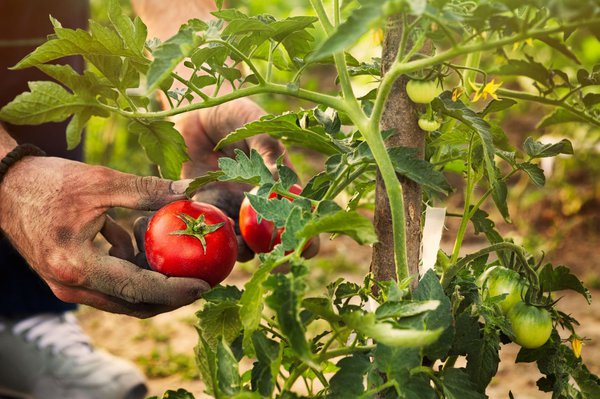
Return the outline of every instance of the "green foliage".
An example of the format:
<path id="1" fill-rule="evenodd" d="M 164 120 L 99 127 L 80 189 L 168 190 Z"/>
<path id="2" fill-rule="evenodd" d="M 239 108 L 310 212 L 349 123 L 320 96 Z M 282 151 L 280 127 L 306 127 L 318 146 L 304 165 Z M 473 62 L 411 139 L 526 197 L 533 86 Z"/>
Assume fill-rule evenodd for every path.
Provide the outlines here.
<path id="1" fill-rule="evenodd" d="M 0 110 L 0 119 L 11 123 L 36 124 L 71 119 L 66 132 L 69 148 L 78 145 L 84 128 L 113 113 L 128 121 L 127 130 L 165 177 L 177 179 L 188 156 L 183 138 L 166 118 L 254 95 L 290 96 L 311 104 L 304 109 L 269 115 L 236 130 L 217 144 L 217 149 L 265 133 L 289 146 L 301 146 L 324 155 L 324 164 L 307 182 L 300 196 L 288 191 L 299 177 L 280 161 L 275 178 L 258 151 L 235 150 L 232 158 L 220 158 L 217 169 L 197 178 L 187 191 L 190 195 L 206 184 L 234 182 L 258 186 L 256 193 L 246 194 L 261 219 L 273 221 L 277 228 L 285 228 L 281 242 L 271 253 L 259 255 L 260 265 L 243 287 L 217 287 L 207 294 L 198 315 L 196 359 L 208 393 L 219 398 L 298 397 L 296 381 L 305 381 L 306 397 L 465 398 L 485 398 L 485 391 L 498 369 L 500 345 L 514 338 L 512 326 L 499 307 L 502 296 L 491 297 L 475 283 L 488 268 L 500 265 L 514 270 L 528 285 L 523 301 L 549 310 L 555 322 L 552 338 L 539 348 L 520 351 L 517 361 L 535 361 L 544 376 L 537 386 L 555 397 L 597 398 L 600 382 L 560 340 L 556 329 L 563 328 L 575 336 L 576 321 L 558 310 L 551 298 L 552 291 L 570 289 L 590 300 L 589 292 L 565 266 L 544 265 L 500 233 L 483 207 L 491 200 L 502 217 L 509 222 L 507 199 L 510 177 L 523 172 L 538 187 L 547 183 L 539 159 L 575 153 L 570 140 L 548 143 L 527 138 L 520 149 L 512 146 L 503 130 L 500 116 L 514 112 L 522 102 L 535 102 L 545 107 L 539 130 L 573 122 L 600 127 L 600 67 L 589 63 L 569 38 L 584 35 L 600 37 L 600 10 L 595 1 L 451 1 L 359 0 L 343 1 L 330 19 L 321 0 L 311 0 L 316 16 L 277 17 L 264 13 L 246 13 L 241 9 L 225 9 L 219 0 L 211 21 L 190 20 L 165 42 L 148 41 L 145 23 L 125 16 L 118 0 L 107 3 L 104 25 L 92 20 L 89 31 L 66 29 L 53 19 L 55 34 L 14 67 L 37 67 L 57 82 L 30 82 L 30 89 Z M 395 267 L 389 274 L 401 281 L 375 281 L 367 274 L 362 284 L 337 279 L 317 294 L 307 293 L 312 273 L 301 251 L 318 234 L 347 235 L 363 246 L 378 243 L 371 217 L 376 175 L 380 174 L 390 204 Z M 406 250 L 407 236 L 403 193 L 398 174 L 422 186 L 426 203 L 440 202 L 454 190 L 464 190 L 464 204 L 452 254 L 440 253 L 438 266 L 421 276 L 409 276 Z M 436 121 L 436 130 L 426 133 L 424 150 L 384 144 L 396 132 L 380 130 L 384 107 L 397 79 L 402 76 L 439 82 L 448 89 L 422 108 L 410 108 L 403 116 Z M 384 28 L 388 16 L 403 24 L 394 61 L 381 76 L 381 59 L 357 60 L 350 53 L 367 31 Z M 335 64 L 338 85 L 330 93 L 306 84 L 307 73 L 325 64 Z M 478 252 L 462 255 L 462 246 L 469 223 L 490 242 Z M 83 75 L 53 61 L 72 55 L 82 55 L 91 67 Z M 168 109 L 156 111 L 150 97 L 161 90 L 169 101 Z M 374 79 L 367 94 L 357 100 L 355 83 L 364 78 Z M 194 398 L 183 390 L 166 392 L 164 398 Z M 454 172 L 464 177 L 464 184 L 452 185 L 445 175 Z M 511 89 L 500 88 L 491 75 L 509 79 Z M 282 264 L 291 268 L 288 274 L 271 273 Z M 467 359 L 465 368 L 454 367 L 458 356 Z M 251 370 L 240 369 L 244 359 L 251 359 Z M 553 66 L 538 54 L 559 60 Z M 233 88 L 223 95 L 225 85 Z"/>

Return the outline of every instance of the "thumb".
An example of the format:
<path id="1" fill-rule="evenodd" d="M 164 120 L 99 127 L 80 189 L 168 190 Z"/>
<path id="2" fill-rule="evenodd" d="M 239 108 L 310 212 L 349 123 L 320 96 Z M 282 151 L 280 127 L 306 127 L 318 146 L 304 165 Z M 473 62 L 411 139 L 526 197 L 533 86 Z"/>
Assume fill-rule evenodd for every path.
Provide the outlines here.
<path id="1" fill-rule="evenodd" d="M 165 205 L 176 200 L 185 199 L 185 192 L 192 179 L 173 181 L 152 176 L 137 176 L 116 171 L 112 184 L 107 185 L 112 192 L 108 195 L 111 200 L 110 206 L 115 207 L 123 207 L 132 209 L 147 210 L 156 210 Z"/>

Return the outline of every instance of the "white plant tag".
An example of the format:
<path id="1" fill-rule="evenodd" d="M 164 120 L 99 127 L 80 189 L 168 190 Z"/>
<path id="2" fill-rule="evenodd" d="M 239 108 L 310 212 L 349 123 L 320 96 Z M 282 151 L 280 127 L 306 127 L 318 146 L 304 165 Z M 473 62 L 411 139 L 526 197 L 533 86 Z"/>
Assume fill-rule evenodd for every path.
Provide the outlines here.
<path id="1" fill-rule="evenodd" d="M 443 231 L 446 212 L 446 208 L 426 207 L 425 222 L 423 233 L 422 248 L 422 258 L 420 274 L 422 276 L 430 269 L 434 267 L 437 257 L 438 249 L 439 251 Z"/>

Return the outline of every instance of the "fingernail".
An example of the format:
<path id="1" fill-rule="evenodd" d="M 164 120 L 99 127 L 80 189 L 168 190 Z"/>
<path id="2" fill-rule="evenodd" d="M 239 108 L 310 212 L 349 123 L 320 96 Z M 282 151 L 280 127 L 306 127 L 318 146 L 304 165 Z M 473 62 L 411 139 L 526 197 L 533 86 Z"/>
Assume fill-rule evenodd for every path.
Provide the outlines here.
<path id="1" fill-rule="evenodd" d="M 181 179 L 183 180 L 173 181 L 170 186 L 170 189 L 172 193 L 178 195 L 184 195 L 188 187 L 193 180 L 194 179 Z"/>

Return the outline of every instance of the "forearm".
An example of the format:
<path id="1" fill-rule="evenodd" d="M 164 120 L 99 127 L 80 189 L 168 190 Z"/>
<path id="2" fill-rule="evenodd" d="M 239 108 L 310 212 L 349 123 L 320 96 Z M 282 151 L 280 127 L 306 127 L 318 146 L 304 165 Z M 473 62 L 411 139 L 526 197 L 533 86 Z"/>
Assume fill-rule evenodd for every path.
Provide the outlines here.
<path id="1" fill-rule="evenodd" d="M 17 143 L 4 128 L 0 122 L 0 160 L 17 145 Z"/>
<path id="2" fill-rule="evenodd" d="M 214 0 L 172 0 L 168 1 L 162 0 L 131 0 L 132 5 L 135 12 L 144 22 L 148 28 L 148 37 L 151 38 L 155 37 L 163 41 L 174 35 L 182 24 L 186 23 L 190 19 L 197 18 L 204 21 L 215 18 L 209 13 L 216 10 Z"/>

